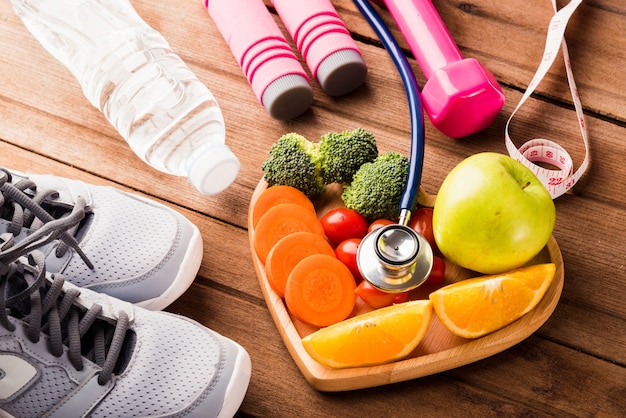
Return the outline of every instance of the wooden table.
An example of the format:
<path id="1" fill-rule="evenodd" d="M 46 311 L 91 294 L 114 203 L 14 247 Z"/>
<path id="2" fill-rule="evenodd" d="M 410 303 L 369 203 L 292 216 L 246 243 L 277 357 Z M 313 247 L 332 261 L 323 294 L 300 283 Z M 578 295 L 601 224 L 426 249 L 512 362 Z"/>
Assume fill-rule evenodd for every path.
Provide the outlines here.
<path id="1" fill-rule="evenodd" d="M 592 164 L 585 178 L 569 193 L 556 199 L 557 219 L 554 235 L 564 255 L 565 282 L 561 300 L 549 321 L 528 339 L 497 355 L 457 369 L 401 383 L 348 392 L 320 393 L 308 384 L 291 359 L 268 312 L 252 264 L 245 222 L 251 193 L 262 176 L 261 165 L 271 144 L 281 135 L 294 130 L 316 141 L 323 133 L 363 127 L 377 135 L 380 151 L 393 150 L 408 153 L 410 127 L 404 90 L 392 62 L 367 23 L 350 0 L 333 1 L 357 42 L 370 69 L 366 83 L 350 96 L 329 98 L 314 81 L 314 104 L 304 115 L 286 123 L 273 120 L 257 101 L 201 1 L 132 1 L 141 16 L 167 37 L 172 46 L 217 96 L 227 124 L 228 143 L 241 160 L 242 168 L 236 183 L 213 198 L 199 195 L 185 179 L 159 173 L 141 162 L 96 109 L 89 105 L 72 75 L 38 44 L 13 13 L 7 0 L 0 4 L 0 115 L 0 165 L 33 173 L 47 172 L 133 191 L 175 207 L 197 224 L 204 236 L 205 251 L 202 265 L 195 284 L 167 310 L 187 315 L 241 343 L 250 352 L 254 371 L 240 414 L 244 416 L 582 416 L 615 417 L 626 414 L 626 194 L 624 157 L 626 134 L 626 5 L 620 0 L 591 0 L 583 3 L 570 22 L 566 35 L 591 141 Z M 465 57 L 475 57 L 494 73 L 504 90 L 507 103 L 491 127 L 470 137 L 454 140 L 439 133 L 428 121 L 423 187 L 434 194 L 451 168 L 467 156 L 486 150 L 505 153 L 504 126 L 540 62 L 552 9 L 549 0 L 461 1 L 433 1 Z M 560 57 L 513 125 L 513 138 L 545 137 L 556 140 L 570 150 L 577 168 L 585 155 Z M 421 86 L 425 81 L 416 63 L 411 61 Z M 381 13 L 401 39 L 388 13 Z"/>

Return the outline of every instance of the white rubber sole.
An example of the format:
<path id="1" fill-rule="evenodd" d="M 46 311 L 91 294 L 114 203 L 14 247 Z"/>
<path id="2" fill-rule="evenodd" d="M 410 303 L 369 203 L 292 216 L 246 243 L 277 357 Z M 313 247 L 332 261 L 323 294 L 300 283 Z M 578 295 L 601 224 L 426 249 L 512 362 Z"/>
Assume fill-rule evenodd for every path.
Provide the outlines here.
<path id="1" fill-rule="evenodd" d="M 199 230 L 196 226 L 192 224 L 193 228 L 193 233 L 189 245 L 190 250 L 187 253 L 181 264 L 176 277 L 168 289 L 158 297 L 135 303 L 138 306 L 151 310 L 163 310 L 181 296 L 191 285 L 195 279 L 203 257 L 203 241 Z"/>
<path id="2" fill-rule="evenodd" d="M 224 403 L 220 412 L 217 418 L 232 418 L 239 409 L 245 397 L 251 376 L 251 360 L 246 350 L 238 344 L 234 343 L 238 349 L 236 362 L 233 371 L 232 378 L 229 383 L 226 390 Z"/>

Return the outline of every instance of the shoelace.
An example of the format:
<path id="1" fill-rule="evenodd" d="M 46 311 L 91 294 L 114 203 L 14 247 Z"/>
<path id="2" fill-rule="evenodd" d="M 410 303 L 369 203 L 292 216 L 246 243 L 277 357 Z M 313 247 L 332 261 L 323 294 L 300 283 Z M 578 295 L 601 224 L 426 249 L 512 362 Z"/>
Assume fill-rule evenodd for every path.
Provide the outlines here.
<path id="1" fill-rule="evenodd" d="M 12 175 L 8 170 L 0 167 L 0 209 L 9 204 L 12 209 L 12 218 L 9 230 L 14 236 L 18 235 L 23 227 L 27 227 L 34 231 L 56 219 L 40 205 L 49 197 L 55 197 L 59 192 L 49 189 L 39 190 L 34 182 L 30 180 L 22 180 L 15 185 L 11 183 Z M 61 241 L 55 252 L 56 257 L 62 257 L 69 247 L 74 248 L 89 268 L 93 268 L 93 265 L 78 245 L 73 235 L 78 229 L 79 221 L 69 228 L 65 229 L 57 237 Z M 85 201 L 83 197 L 78 197 L 72 213 L 76 212 L 82 214 L 81 219 L 85 217 Z M 35 195 L 30 198 L 24 191 L 28 189 L 34 190 Z"/>
<path id="2" fill-rule="evenodd" d="M 51 283 L 46 279 L 45 257 L 37 248 L 59 238 L 79 253 L 84 260 L 88 261 L 75 239 L 66 231 L 74 229 L 84 216 L 84 206 L 76 205 L 70 214 L 59 219 L 54 219 L 35 202 L 20 190 L 7 183 L 5 178 L 1 188 L 3 196 L 7 195 L 19 205 L 32 211 L 44 223 L 32 233 L 16 243 L 11 232 L 0 235 L 0 325 L 11 332 L 16 328 L 9 320 L 9 316 L 14 316 L 27 323 L 27 336 L 35 344 L 43 333 L 50 336 L 50 352 L 57 357 L 63 355 L 64 346 L 68 346 L 68 357 L 72 365 L 78 370 L 82 370 L 84 357 L 101 367 L 98 379 L 99 384 L 105 384 L 111 379 L 119 358 L 129 326 L 129 320 L 127 314 L 121 311 L 117 320 L 106 320 L 99 317 L 103 307 L 97 304 L 86 310 L 74 302 L 81 292 L 73 288 L 63 292 L 64 277 L 59 274 L 51 276 Z"/>

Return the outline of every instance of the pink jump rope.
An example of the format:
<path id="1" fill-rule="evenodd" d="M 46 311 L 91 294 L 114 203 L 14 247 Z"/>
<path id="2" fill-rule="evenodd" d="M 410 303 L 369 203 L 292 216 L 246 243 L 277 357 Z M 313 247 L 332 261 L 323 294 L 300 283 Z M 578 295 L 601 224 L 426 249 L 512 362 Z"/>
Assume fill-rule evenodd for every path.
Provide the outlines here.
<path id="1" fill-rule="evenodd" d="M 291 119 L 303 113 L 311 104 L 313 95 L 306 73 L 262 0 L 204 0 L 205 6 L 238 62 L 258 99 L 272 117 L 281 120 Z M 355 42 L 339 17 L 330 0 L 272 0 L 273 5 L 312 74 L 327 93 L 333 96 L 343 95 L 352 91 L 362 84 L 367 72 L 366 66 Z"/>

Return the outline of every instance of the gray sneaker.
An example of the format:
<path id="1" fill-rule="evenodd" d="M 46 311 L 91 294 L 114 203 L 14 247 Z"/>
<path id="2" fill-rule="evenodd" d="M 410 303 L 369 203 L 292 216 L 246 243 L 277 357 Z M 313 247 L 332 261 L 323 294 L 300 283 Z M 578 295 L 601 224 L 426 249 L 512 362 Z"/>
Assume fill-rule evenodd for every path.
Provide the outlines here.
<path id="1" fill-rule="evenodd" d="M 147 310 L 101 293 L 79 288 L 63 279 L 63 274 L 45 274 L 46 256 L 35 249 L 59 239 L 70 242 L 62 232 L 71 227 L 77 216 L 73 213 L 59 220 L 50 222 L 20 241 L 15 241 L 9 232 L 0 236 L 0 417 L 147 417 L 151 416 L 204 417 L 232 417 L 241 405 L 248 387 L 251 371 L 250 356 L 241 346 L 189 319 L 169 313 Z"/>
<path id="2" fill-rule="evenodd" d="M 25 175 L 19 172 L 0 169 L 0 233 L 10 232 L 18 242 L 52 220 L 64 218 L 73 211 L 84 215 L 72 229 L 40 249 L 45 254 L 48 272 L 63 273 L 67 281 L 79 287 L 101 292 L 152 310 L 162 310 L 188 289 L 195 278 L 202 259 L 202 241 L 198 228 L 177 212 L 159 203 L 109 187 L 90 185 L 77 181 L 50 175 Z M 70 242 L 79 242 L 79 247 L 73 247 Z"/>

